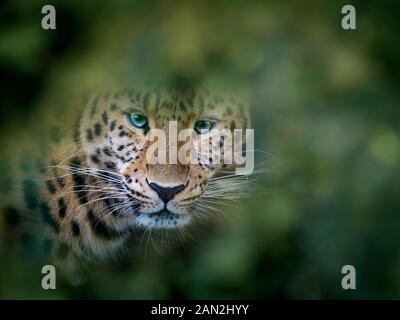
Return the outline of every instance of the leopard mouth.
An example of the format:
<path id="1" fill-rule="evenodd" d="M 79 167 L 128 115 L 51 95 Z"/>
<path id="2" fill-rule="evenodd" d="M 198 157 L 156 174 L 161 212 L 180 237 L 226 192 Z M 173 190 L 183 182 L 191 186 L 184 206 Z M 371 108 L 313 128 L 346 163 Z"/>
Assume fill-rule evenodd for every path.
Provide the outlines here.
<path id="1" fill-rule="evenodd" d="M 170 211 L 166 209 L 164 209 L 157 212 L 150 213 L 146 213 L 136 212 L 136 224 L 141 227 L 148 229 L 172 229 L 181 227 L 188 224 L 191 220 L 188 214 L 177 214 Z"/>

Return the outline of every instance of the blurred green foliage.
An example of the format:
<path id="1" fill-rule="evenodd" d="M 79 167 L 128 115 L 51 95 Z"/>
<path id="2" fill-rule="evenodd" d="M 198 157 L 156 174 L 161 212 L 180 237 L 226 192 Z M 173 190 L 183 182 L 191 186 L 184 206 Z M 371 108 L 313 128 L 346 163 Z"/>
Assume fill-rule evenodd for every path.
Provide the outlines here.
<path id="1" fill-rule="evenodd" d="M 89 90 L 122 84 L 160 82 L 178 85 L 230 86 L 248 92 L 252 97 L 258 168 L 270 172 L 257 176 L 258 193 L 239 208 L 225 208 L 226 215 L 211 227 L 202 225 L 187 231 L 190 235 L 153 240 L 146 234 L 140 237 L 134 258 L 118 267 L 97 268 L 91 271 L 85 284 L 76 289 L 60 281 L 56 291 L 45 291 L 40 288 L 41 266 L 27 255 L 20 256 L 18 245 L 0 240 L 0 298 L 7 298 L 306 298 L 400 298 L 400 234 L 399 177 L 400 144 L 399 73 L 400 43 L 398 39 L 400 5 L 398 1 L 351 1 L 357 11 L 357 31 L 343 31 L 340 26 L 342 1 L 126 1 L 50 1 L 57 9 L 57 31 L 41 30 L 41 8 L 47 1 L 8 1 L 0 3 L 0 68 L 1 72 L 0 121 L 0 185 L 3 196 L 8 190 L 9 156 L 15 144 L 21 144 L 31 133 L 31 124 L 42 125 L 46 122 L 41 115 L 60 110 L 77 94 Z M 341 267 L 347 264 L 355 265 L 357 272 L 357 290 L 345 291 L 341 289 Z"/>

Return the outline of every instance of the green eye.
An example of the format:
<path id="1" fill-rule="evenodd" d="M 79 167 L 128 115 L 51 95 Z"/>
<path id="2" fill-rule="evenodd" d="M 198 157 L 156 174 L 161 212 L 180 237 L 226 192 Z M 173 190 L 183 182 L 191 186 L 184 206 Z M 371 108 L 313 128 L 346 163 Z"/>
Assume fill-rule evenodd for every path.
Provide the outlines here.
<path id="1" fill-rule="evenodd" d="M 138 114 L 130 114 L 129 117 L 130 122 L 136 127 L 139 128 L 144 128 L 148 123 L 148 121 L 146 117 L 142 115 Z"/>
<path id="2" fill-rule="evenodd" d="M 208 132 L 213 128 L 214 124 L 214 122 L 207 120 L 201 120 L 196 122 L 194 128 L 196 132 L 200 134 Z"/>

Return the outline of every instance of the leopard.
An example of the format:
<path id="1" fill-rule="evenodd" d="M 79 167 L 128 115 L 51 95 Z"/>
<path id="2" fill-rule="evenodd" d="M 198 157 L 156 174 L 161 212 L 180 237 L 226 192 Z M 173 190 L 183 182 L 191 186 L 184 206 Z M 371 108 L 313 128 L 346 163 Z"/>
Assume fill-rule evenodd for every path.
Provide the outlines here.
<path id="1" fill-rule="evenodd" d="M 80 107 L 74 109 L 74 123 L 61 121 L 59 132 L 64 134 L 50 134 L 56 141 L 37 159 L 25 154 L 23 160 L 32 164 L 14 184 L 12 191 L 14 203 L 10 210 L 13 222 L 23 225 L 24 234 L 33 234 L 40 238 L 46 252 L 61 264 L 68 260 L 81 261 L 97 260 L 107 262 L 129 253 L 129 243 L 136 230 L 175 230 L 191 225 L 208 215 L 222 198 L 230 199 L 240 197 L 241 180 L 228 184 L 227 179 L 236 177 L 234 171 L 238 164 L 233 163 L 217 163 L 210 157 L 197 162 L 158 163 L 149 159 L 148 152 L 152 144 L 150 133 L 154 129 L 161 130 L 170 142 L 170 122 L 174 122 L 178 131 L 187 128 L 193 129 L 208 143 L 213 132 L 219 129 L 233 132 L 238 129 L 251 129 L 249 100 L 200 88 L 183 91 L 169 88 L 146 89 L 126 88 L 119 90 L 96 92 Z M 202 154 L 194 153 L 198 160 L 202 160 Z M 225 144 L 222 138 L 220 146 Z"/>

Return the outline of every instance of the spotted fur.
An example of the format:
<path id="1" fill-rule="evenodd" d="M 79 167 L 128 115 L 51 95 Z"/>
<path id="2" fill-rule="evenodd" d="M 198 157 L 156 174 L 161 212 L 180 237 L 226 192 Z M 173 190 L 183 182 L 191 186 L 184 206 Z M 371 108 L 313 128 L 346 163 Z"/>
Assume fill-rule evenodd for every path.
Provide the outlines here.
<path id="1" fill-rule="evenodd" d="M 193 128 L 195 122 L 206 117 L 216 119 L 218 128 L 230 130 L 250 128 L 248 104 L 227 96 L 212 94 L 203 89 L 184 93 L 171 90 L 141 91 L 131 89 L 97 95 L 88 102 L 70 135 L 60 138 L 43 163 L 36 165 L 37 173 L 24 176 L 14 191 L 20 196 L 18 211 L 28 223 L 30 232 L 38 232 L 58 260 L 73 256 L 82 259 L 98 258 L 107 260 L 124 252 L 135 228 L 179 228 L 195 220 L 199 213 L 207 213 L 202 210 L 200 201 L 208 191 L 210 180 L 234 167 L 213 163 L 211 158 L 203 164 L 149 164 L 145 156 L 150 144 L 148 132 L 150 128 L 158 128 L 168 133 L 169 120 L 177 121 L 178 129 Z M 168 213 L 164 209 L 164 204 L 159 193 L 151 187 L 152 183 L 168 188 L 180 188 L 167 205 Z M 126 116 L 133 111 L 146 115 L 149 120 L 148 128 L 134 128 Z"/>

